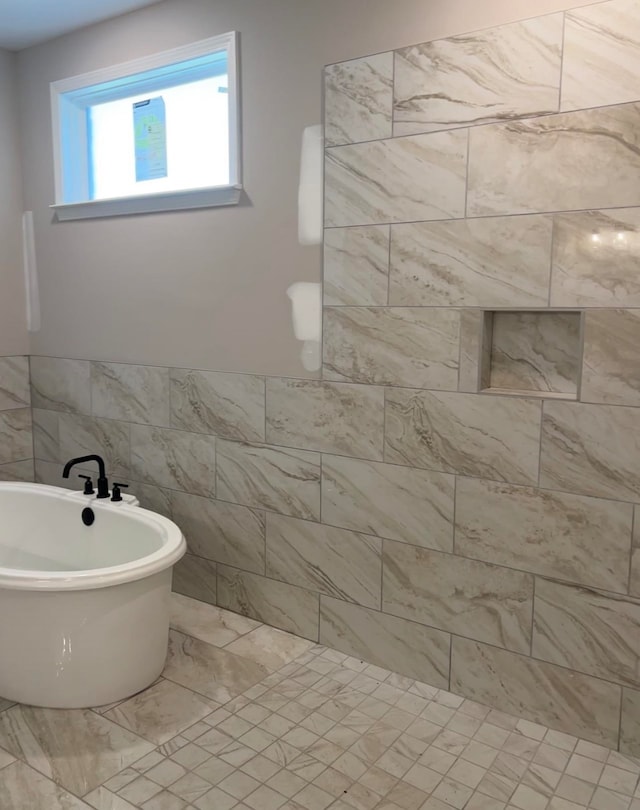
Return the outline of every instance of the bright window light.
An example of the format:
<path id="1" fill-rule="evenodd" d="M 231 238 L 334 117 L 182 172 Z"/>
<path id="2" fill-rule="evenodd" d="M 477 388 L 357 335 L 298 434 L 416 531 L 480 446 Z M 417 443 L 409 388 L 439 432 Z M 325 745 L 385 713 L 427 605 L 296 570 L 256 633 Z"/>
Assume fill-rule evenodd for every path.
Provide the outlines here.
<path id="1" fill-rule="evenodd" d="M 239 101 L 236 58 L 236 35 L 232 33 L 129 63 L 51 84 L 56 176 L 56 212 L 59 219 L 67 219 L 238 203 L 240 195 L 240 154 L 238 116 Z"/>

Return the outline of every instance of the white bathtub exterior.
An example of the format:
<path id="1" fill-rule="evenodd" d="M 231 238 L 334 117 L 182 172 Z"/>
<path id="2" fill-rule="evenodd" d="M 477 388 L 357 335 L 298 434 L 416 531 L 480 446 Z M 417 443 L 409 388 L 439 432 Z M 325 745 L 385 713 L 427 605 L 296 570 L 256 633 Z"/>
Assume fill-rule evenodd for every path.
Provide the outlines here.
<path id="1" fill-rule="evenodd" d="M 134 506 L 91 501 L 55 487 L 13 483 L 0 485 L 0 697 L 21 703 L 58 708 L 74 708 L 99 706 L 118 701 L 147 687 L 161 674 L 167 653 L 172 567 L 187 549 L 180 530 L 170 520 Z M 89 504 L 97 517 L 92 527 L 83 526 L 80 512 Z"/>

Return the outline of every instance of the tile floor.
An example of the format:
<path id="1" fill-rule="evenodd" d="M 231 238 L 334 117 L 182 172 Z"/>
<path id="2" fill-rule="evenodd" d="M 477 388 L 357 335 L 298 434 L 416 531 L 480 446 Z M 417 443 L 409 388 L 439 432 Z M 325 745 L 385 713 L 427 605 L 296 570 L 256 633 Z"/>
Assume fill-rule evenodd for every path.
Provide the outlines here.
<path id="1" fill-rule="evenodd" d="M 175 595 L 169 658 L 162 678 L 146 691 L 119 704 L 90 710 L 45 710 L 0 702 L 0 810 L 324 810 L 582 810 L 640 810 L 640 762 L 576 738 L 488 708 L 231 613 Z"/>

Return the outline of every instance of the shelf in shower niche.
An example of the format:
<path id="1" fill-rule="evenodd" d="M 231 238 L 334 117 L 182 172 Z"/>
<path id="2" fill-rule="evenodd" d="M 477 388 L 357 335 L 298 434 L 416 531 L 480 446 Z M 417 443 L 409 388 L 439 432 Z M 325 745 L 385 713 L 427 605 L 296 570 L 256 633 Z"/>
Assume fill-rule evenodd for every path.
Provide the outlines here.
<path id="1" fill-rule="evenodd" d="M 581 313 L 574 311 L 501 311 L 484 312 L 484 333 L 480 381 L 480 392 L 487 393 L 555 399 L 576 400 L 578 396 L 581 350 Z"/>

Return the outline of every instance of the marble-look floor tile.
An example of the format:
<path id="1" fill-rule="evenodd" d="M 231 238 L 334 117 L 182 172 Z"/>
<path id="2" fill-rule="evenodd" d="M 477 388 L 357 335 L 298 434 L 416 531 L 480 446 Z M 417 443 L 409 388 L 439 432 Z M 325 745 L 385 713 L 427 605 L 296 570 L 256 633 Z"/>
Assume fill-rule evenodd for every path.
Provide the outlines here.
<path id="1" fill-rule="evenodd" d="M 450 645 L 450 638 L 448 634 L 411 621 L 384 614 L 327 597 L 321 596 L 320 643 L 378 666 L 396 671 L 403 675 L 446 689 L 448 685 Z"/>
<path id="2" fill-rule="evenodd" d="M 196 638 L 208 644 L 220 647 L 225 646 L 259 627 L 259 622 L 209 604 L 203 604 L 175 593 L 172 595 L 171 612 L 171 627 L 182 633 Z"/>
<path id="3" fill-rule="evenodd" d="M 215 496 L 215 438 L 202 434 L 131 424 L 131 459 L 132 477 L 145 483 L 153 484 L 205 496 Z"/>
<path id="4" fill-rule="evenodd" d="M 453 551 L 453 522 L 454 481 L 451 475 L 400 466 L 324 455 L 322 469 L 322 506 L 323 522 L 356 531 L 444 551 Z"/>
<path id="5" fill-rule="evenodd" d="M 0 411 L 0 464 L 7 464 L 22 461 L 33 457 L 32 419 L 30 407 L 4 411 Z"/>
<path id="6" fill-rule="evenodd" d="M 7 481 L 14 481 L 33 482 L 35 478 L 34 462 L 32 458 L 22 461 L 0 464 L 0 480 Z"/>
<path id="7" fill-rule="evenodd" d="M 640 406 L 640 371 L 637 365 L 637 353 L 640 342 L 640 310 L 627 310 L 602 310 L 587 312 L 585 316 L 584 353 L 581 394 L 581 401 L 617 405 Z"/>
<path id="8" fill-rule="evenodd" d="M 531 636 L 531 616 L 533 600 L 533 579 L 531 575 L 447 554 L 385 540 L 383 551 L 383 611 L 388 613 L 519 652 L 529 653 Z"/>
<path id="9" fill-rule="evenodd" d="M 327 150 L 325 162 L 325 223 L 327 227 L 377 224 L 434 219 L 450 219 L 464 216 L 467 146 L 467 131 L 460 130 L 376 141 L 353 145 L 335 147 Z"/>
<path id="10" fill-rule="evenodd" d="M 320 455 L 312 452 L 276 447 L 271 447 L 219 440 L 217 446 L 216 490 L 218 498 L 252 507 L 265 509 L 297 517 L 320 520 Z"/>
<path id="11" fill-rule="evenodd" d="M 453 309 L 339 307 L 324 309 L 324 357 L 323 374 L 325 379 L 359 383 L 408 386 L 420 388 L 455 390 L 457 386 L 459 345 L 459 313 Z"/>
<path id="12" fill-rule="evenodd" d="M 564 393 L 570 396 L 577 396 L 579 370 L 581 317 L 579 313 L 543 312 L 498 312 L 493 313 L 492 330 L 491 365 L 489 384 L 491 388 L 510 390 L 536 391 Z"/>
<path id="13" fill-rule="evenodd" d="M 561 14 L 554 14 L 405 48 L 396 51 L 394 97 L 394 135 L 403 135 L 497 121 L 524 115 L 536 115 L 558 111 L 563 21 Z"/>
<path id="14" fill-rule="evenodd" d="M 260 664 L 270 671 L 276 671 L 302 654 L 311 647 L 312 642 L 299 638 L 293 634 L 262 625 L 228 645 L 226 649 L 231 652 Z"/>
<path id="15" fill-rule="evenodd" d="M 611 1 L 571 10 L 566 13 L 562 83 L 561 109 L 565 110 L 580 109 L 638 100 L 637 76 L 640 71 L 640 12 L 635 0 L 611 0 Z"/>
<path id="16" fill-rule="evenodd" d="M 270 378 L 267 382 L 267 441 L 272 444 L 290 446 L 330 453 L 382 460 L 382 438 L 384 419 L 384 388 L 378 387 L 289 379 Z"/>
<path id="17" fill-rule="evenodd" d="M 389 264 L 389 248 L 390 228 L 386 225 L 327 229 L 324 238 L 324 265 L 323 286 L 325 306 L 382 306 L 387 305 Z"/>
<path id="18" fill-rule="evenodd" d="M 60 461 L 59 431 L 58 426 L 59 412 L 32 408 L 33 426 L 34 457 L 42 460 L 57 463 Z"/>
<path id="19" fill-rule="evenodd" d="M 263 513 L 240 505 L 231 504 L 185 493 L 172 492 L 170 496 L 172 508 L 172 518 L 181 528 L 185 536 L 190 553 L 197 556 L 260 573 L 264 573 L 264 554 L 265 522 Z"/>
<path id="20" fill-rule="evenodd" d="M 634 527 L 632 543 L 632 547 L 631 570 L 629 584 L 629 593 L 640 598 L 640 506 L 634 506 Z"/>
<path id="21" fill-rule="evenodd" d="M 632 505 L 564 493 L 459 477 L 456 486 L 456 553 L 513 568 L 624 593 L 627 587 L 632 511 Z"/>
<path id="22" fill-rule="evenodd" d="M 311 591 L 289 584 L 224 566 L 218 568 L 218 602 L 221 606 L 287 631 L 317 641 L 318 627 L 319 595 Z"/>
<path id="23" fill-rule="evenodd" d="M 640 496 L 640 410 L 626 407 L 555 402 L 545 402 L 543 418 L 540 481 L 541 486 L 605 498 L 634 501 Z M 601 441 L 605 435 L 608 441 Z"/>
<path id="24" fill-rule="evenodd" d="M 638 260 L 640 256 L 640 208 L 558 214 L 554 217 L 554 236 L 550 306 L 587 307 L 640 307 L 640 278 L 637 272 Z"/>
<path id="25" fill-rule="evenodd" d="M 572 735 L 578 735 L 589 741 L 610 747 L 617 745 L 621 695 L 620 687 L 589 676 L 583 675 L 549 664 L 462 638 L 453 637 L 451 688 L 453 692 L 485 705 L 499 706 L 503 710 Z"/>
<path id="26" fill-rule="evenodd" d="M 0 411 L 14 408 L 29 407 L 30 403 L 29 360 L 27 356 L 0 357 Z"/>
<path id="27" fill-rule="evenodd" d="M 187 553 L 173 568 L 173 590 L 188 597 L 210 604 L 215 605 L 217 600 L 216 577 L 217 566 L 215 562 Z"/>
<path id="28" fill-rule="evenodd" d="M 163 673 L 164 677 L 210 699 L 223 704 L 245 691 L 267 676 L 268 670 L 260 664 L 211 645 L 176 631 L 171 631 L 167 663 Z"/>
<path id="29" fill-rule="evenodd" d="M 134 806 L 120 796 L 104 787 L 102 786 L 87 794 L 84 798 L 94 810 L 135 810 Z"/>
<path id="30" fill-rule="evenodd" d="M 0 807 L 10 810 L 91 810 L 91 806 L 31 768 L 22 762 L 17 762 L 3 770 L 0 779 Z"/>
<path id="31" fill-rule="evenodd" d="M 470 133 L 469 174 L 467 205 L 467 216 L 528 213 L 579 209 L 635 206 L 640 204 L 640 153 L 637 136 L 637 121 L 640 104 L 626 104 L 473 128 Z M 548 177 L 557 178 L 553 184 L 548 183 Z M 580 177 L 580 183 L 573 182 L 576 177 Z"/>
<path id="32" fill-rule="evenodd" d="M 63 461 L 85 455 L 98 453 L 105 461 L 108 476 L 118 481 L 131 475 L 130 458 L 130 429 L 128 423 L 109 419 L 95 418 L 77 414 L 59 413 L 58 418 L 58 459 Z"/>
<path id="33" fill-rule="evenodd" d="M 325 67 L 325 124 L 324 128 L 326 145 L 330 146 L 391 137 L 392 132 L 393 80 L 393 52 L 387 52 L 335 64 Z"/>
<path id="34" fill-rule="evenodd" d="M 93 361 L 91 365 L 91 398 L 93 415 L 125 421 L 166 427 L 169 426 L 169 372 L 167 368 L 161 367 L 99 362 Z"/>
<path id="35" fill-rule="evenodd" d="M 636 641 L 640 636 L 640 601 L 549 581 L 539 578 L 536 583 L 532 653 L 534 657 L 607 680 L 635 687 L 640 687 L 640 653 Z"/>
<path id="36" fill-rule="evenodd" d="M 162 680 L 153 686 L 108 711 L 104 716 L 156 745 L 161 745 L 218 708 L 218 704 L 206 699 L 183 687 L 166 680 Z"/>
<path id="37" fill-rule="evenodd" d="M 548 299 L 552 234 L 552 217 L 543 215 L 508 217 L 401 224 L 391 226 L 391 247 L 389 301 L 392 305 L 415 306 L 458 306 L 511 307 L 546 306 Z"/>
<path id="38" fill-rule="evenodd" d="M 264 441 L 265 381 L 263 377 L 250 375 L 189 370 L 172 368 L 170 372 L 171 398 L 171 426 L 185 430 L 214 434 L 221 437 L 247 441 Z"/>
<path id="39" fill-rule="evenodd" d="M 640 691 L 624 688 L 623 690 L 621 723 L 620 744 L 620 752 L 626 754 L 636 757 L 640 757 Z M 636 810 L 636 808 L 632 806 L 632 810 Z"/>
<path id="40" fill-rule="evenodd" d="M 381 541 L 377 538 L 298 519 L 268 514 L 267 519 L 267 575 L 279 580 L 370 607 L 380 608 Z"/>
<path id="41" fill-rule="evenodd" d="M 506 481 L 513 483 L 535 483 L 537 479 L 541 410 L 540 403 L 523 399 L 440 392 L 421 392 L 404 389 L 388 389 L 386 397 L 386 422 L 385 461 L 400 464 Z"/>
<path id="42" fill-rule="evenodd" d="M 32 407 L 52 410 L 91 414 L 90 362 L 86 361 L 38 356 L 31 355 L 30 360 L 31 388 Z"/>
<path id="43" fill-rule="evenodd" d="M 61 786 L 78 795 L 84 795 L 152 750 L 154 746 L 142 738 L 89 710 L 63 710 L 43 709 L 24 706 L 16 706 L 0 714 L 0 745 Z M 72 750 L 73 756 L 67 755 Z"/>

